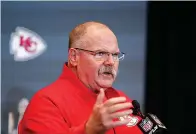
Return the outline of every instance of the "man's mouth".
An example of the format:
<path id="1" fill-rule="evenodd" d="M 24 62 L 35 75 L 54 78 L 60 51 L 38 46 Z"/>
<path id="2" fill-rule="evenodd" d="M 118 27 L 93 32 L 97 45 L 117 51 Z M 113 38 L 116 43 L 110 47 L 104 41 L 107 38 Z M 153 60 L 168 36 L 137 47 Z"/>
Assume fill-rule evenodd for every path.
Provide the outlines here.
<path id="1" fill-rule="evenodd" d="M 107 77 L 113 77 L 113 73 L 109 72 L 103 72 L 102 74 Z"/>

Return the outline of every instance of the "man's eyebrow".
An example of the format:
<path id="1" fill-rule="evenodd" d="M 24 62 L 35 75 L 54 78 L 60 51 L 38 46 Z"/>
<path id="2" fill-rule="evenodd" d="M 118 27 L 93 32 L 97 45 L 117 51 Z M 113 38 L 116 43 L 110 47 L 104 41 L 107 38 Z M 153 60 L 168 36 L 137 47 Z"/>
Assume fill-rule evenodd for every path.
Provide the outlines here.
<path id="1" fill-rule="evenodd" d="M 102 48 L 103 49 L 97 49 L 93 51 L 100 51 L 109 52 L 107 50 Z"/>
<path id="2" fill-rule="evenodd" d="M 94 51 L 99 52 L 107 52 L 111 53 L 116 54 L 120 53 L 120 51 L 114 52 L 109 52 L 108 50 L 104 49 L 98 49 Z"/>

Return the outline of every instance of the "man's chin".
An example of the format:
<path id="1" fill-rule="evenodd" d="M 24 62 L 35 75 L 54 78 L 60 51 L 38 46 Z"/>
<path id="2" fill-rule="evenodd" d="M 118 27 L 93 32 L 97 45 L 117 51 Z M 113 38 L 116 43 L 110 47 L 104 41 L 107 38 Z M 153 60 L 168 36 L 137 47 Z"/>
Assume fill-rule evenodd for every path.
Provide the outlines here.
<path id="1" fill-rule="evenodd" d="M 112 87 L 113 81 L 109 80 L 101 80 L 103 81 L 99 81 L 98 84 L 101 88 L 107 88 Z"/>

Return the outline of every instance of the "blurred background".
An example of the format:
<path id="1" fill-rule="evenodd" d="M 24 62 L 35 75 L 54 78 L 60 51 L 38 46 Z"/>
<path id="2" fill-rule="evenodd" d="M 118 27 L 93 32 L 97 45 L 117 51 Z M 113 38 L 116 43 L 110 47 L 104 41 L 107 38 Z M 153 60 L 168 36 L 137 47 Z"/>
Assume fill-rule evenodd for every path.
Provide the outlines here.
<path id="1" fill-rule="evenodd" d="M 25 108 L 34 93 L 45 86 L 57 79 L 61 72 L 64 63 L 67 59 L 68 37 L 69 32 L 78 24 L 88 21 L 99 21 L 109 26 L 114 32 L 118 39 L 120 50 L 126 53 L 126 57 L 120 64 L 118 77 L 114 85 L 114 87 L 126 93 L 130 98 L 138 100 L 144 113 L 150 112 L 156 114 L 160 119 L 168 128 L 170 133 L 175 134 L 189 133 L 194 126 L 191 122 L 193 118 L 193 107 L 195 99 L 195 70 L 193 69 L 195 66 L 194 52 L 196 24 L 196 9 L 195 2 L 149 2 L 145 1 L 113 2 L 89 2 L 2 2 L 1 15 L 1 81 L 1 134 L 17 134 L 17 125 L 22 114 L 20 107 Z M 14 57 L 10 53 L 10 41 L 11 35 L 19 25 L 35 32 L 43 38 L 47 44 L 47 48 L 45 52 L 32 60 L 20 62 L 14 61 Z"/>

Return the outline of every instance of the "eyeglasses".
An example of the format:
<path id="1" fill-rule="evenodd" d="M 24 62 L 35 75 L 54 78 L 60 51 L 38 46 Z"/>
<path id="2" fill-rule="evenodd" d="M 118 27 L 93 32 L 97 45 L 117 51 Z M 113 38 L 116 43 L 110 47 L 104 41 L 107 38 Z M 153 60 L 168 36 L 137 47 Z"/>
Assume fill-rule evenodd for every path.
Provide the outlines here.
<path id="1" fill-rule="evenodd" d="M 112 55 L 114 61 L 122 61 L 124 59 L 125 55 L 126 54 L 122 52 L 112 53 L 104 51 L 98 51 L 100 50 L 94 51 L 89 50 L 78 48 L 73 48 L 76 49 L 83 51 L 88 52 L 94 56 L 96 58 L 94 59 L 101 60 L 105 60 L 103 61 L 107 60 L 110 54 Z"/>

